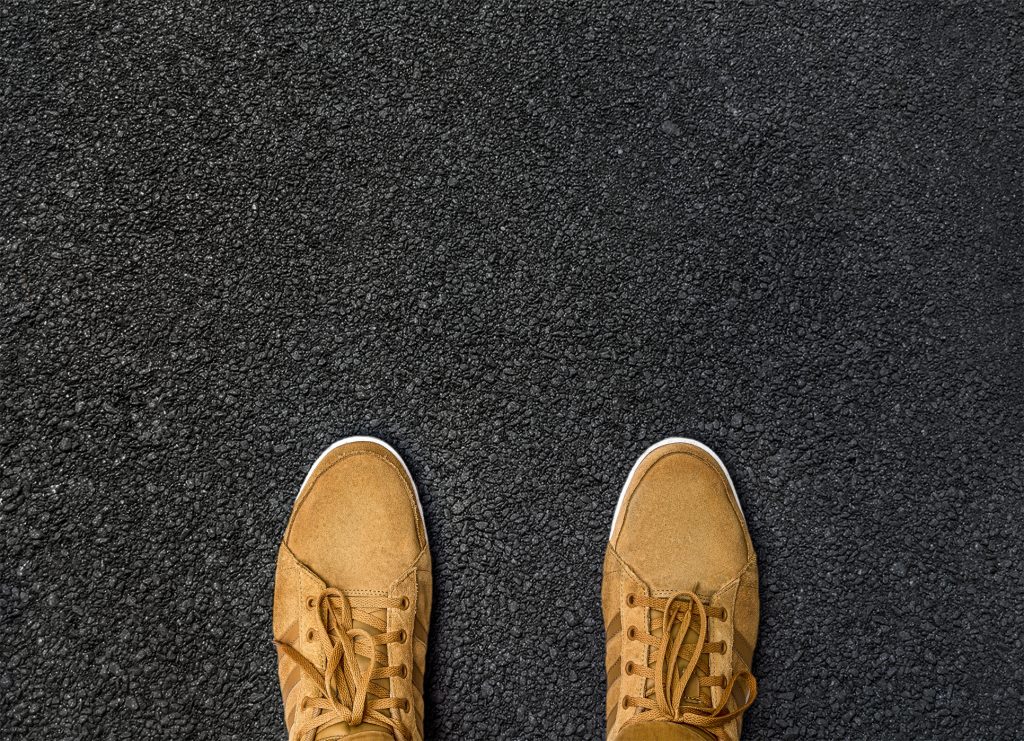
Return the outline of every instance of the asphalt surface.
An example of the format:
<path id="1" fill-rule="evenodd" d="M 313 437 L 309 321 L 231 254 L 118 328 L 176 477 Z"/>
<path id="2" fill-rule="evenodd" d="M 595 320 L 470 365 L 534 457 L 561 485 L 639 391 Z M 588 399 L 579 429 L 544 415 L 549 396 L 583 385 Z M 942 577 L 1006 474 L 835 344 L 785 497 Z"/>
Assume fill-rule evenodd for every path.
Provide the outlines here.
<path id="1" fill-rule="evenodd" d="M 284 737 L 270 626 L 274 554 L 299 483 L 317 453 L 349 434 L 379 435 L 403 452 L 420 486 L 437 570 L 427 706 L 431 739 L 603 739 L 603 639 L 599 606 L 600 563 L 614 502 L 630 464 L 647 445 L 671 433 L 701 438 L 731 467 L 761 561 L 763 617 L 755 668 L 761 695 L 748 716 L 745 739 L 1019 739 L 1023 725 L 1024 273 L 1024 12 L 1017 3 L 756 3 L 437 4 L 427 13 L 406 4 L 231 2 L 46 3 L 9 0 L 0 14 L 0 739 L 247 739 Z"/>

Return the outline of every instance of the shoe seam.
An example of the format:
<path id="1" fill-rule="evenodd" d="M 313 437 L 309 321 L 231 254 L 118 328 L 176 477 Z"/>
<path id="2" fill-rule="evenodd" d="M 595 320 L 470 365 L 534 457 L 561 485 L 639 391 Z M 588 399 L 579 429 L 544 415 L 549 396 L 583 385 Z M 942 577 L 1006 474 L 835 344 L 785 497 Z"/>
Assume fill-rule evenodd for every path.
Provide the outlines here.
<path id="1" fill-rule="evenodd" d="M 416 556 L 409 567 L 389 585 L 388 594 L 403 580 L 407 578 L 411 572 L 416 572 L 417 581 L 419 577 L 418 571 L 423 571 L 430 574 L 428 569 L 420 569 L 419 563 L 424 554 L 429 552 L 429 547 L 424 547 Z"/>
<path id="2" fill-rule="evenodd" d="M 610 542 L 607 547 L 609 551 L 619 565 L 620 569 L 628 575 L 633 580 L 646 585 L 646 582 L 642 579 L 638 575 L 616 550 Z"/>
<path id="3" fill-rule="evenodd" d="M 318 582 L 326 587 L 327 585 L 326 581 L 301 560 L 297 556 L 292 549 L 288 546 L 286 542 L 282 541 L 281 548 L 285 550 L 291 558 L 295 565 L 309 576 L 313 578 Z"/>

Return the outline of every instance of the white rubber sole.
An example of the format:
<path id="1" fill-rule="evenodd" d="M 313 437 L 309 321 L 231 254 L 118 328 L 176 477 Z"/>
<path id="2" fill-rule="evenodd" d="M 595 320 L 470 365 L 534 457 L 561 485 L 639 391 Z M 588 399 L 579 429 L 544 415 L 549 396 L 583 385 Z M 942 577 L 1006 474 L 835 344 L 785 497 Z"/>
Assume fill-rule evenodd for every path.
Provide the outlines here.
<path id="1" fill-rule="evenodd" d="M 745 517 L 740 501 L 728 470 L 717 454 L 706 445 L 694 439 L 679 437 L 669 437 L 649 446 L 633 465 L 622 489 L 615 509 L 609 534 L 609 541 L 614 532 L 626 494 L 630 487 L 637 470 L 646 457 L 658 448 L 668 445 L 684 443 L 696 447 L 710 455 L 714 459 L 724 472 L 731 492 L 741 515 Z"/>
<path id="2" fill-rule="evenodd" d="M 370 436 L 351 436 L 339 440 L 333 443 L 320 454 L 308 471 L 299 489 L 299 495 L 309 481 L 314 472 L 327 455 L 341 446 L 351 443 L 367 442 L 379 445 L 391 453 L 401 464 L 404 471 L 412 485 L 413 492 L 424 527 L 424 534 L 429 545 L 429 536 L 426 530 L 425 518 L 416 483 L 403 458 L 392 446 L 380 439 Z"/>

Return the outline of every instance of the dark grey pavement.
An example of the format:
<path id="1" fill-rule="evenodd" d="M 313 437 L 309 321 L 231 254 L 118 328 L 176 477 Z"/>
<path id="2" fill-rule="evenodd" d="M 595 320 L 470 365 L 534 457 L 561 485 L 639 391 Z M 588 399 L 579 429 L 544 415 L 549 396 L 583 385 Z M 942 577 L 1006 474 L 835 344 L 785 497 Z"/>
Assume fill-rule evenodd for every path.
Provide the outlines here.
<path id="1" fill-rule="evenodd" d="M 613 507 L 627 468 L 647 445 L 672 433 L 701 438 L 731 466 L 761 561 L 763 617 L 755 668 L 762 693 L 748 716 L 746 739 L 1018 739 L 1024 722 L 1024 471 L 1024 216 L 1024 12 L 1017 2 L 867 3 L 440 3 L 208 2 L 7 2 L 0 5 L 0 736 L 4 739 L 243 739 L 284 738 L 269 621 L 275 550 L 299 482 L 319 450 L 345 434 L 377 434 L 402 451 L 420 484 L 437 568 L 427 723 L 431 739 L 603 739 L 603 639 L 599 607 L 600 562 Z"/>

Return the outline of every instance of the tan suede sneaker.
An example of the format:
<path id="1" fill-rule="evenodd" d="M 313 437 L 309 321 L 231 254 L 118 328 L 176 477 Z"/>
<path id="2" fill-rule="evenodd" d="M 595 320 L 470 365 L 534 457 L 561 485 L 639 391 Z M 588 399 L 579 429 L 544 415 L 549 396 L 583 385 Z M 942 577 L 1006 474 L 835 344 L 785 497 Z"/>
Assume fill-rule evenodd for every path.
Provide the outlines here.
<path id="1" fill-rule="evenodd" d="M 720 459 L 702 443 L 682 438 L 669 438 L 649 448 L 631 470 L 617 506 L 605 558 L 602 597 L 606 634 L 607 706 L 607 738 L 613 741 L 734 741 L 740 737 L 742 716 L 756 696 L 756 682 L 750 671 L 759 618 L 758 576 L 756 558 L 733 484 Z"/>
<path id="2" fill-rule="evenodd" d="M 391 447 L 374 438 L 354 437 L 339 441 L 326 450 L 314 464 L 300 489 L 278 554 L 274 599 L 273 631 L 279 658 L 279 674 L 290 741 L 423 741 L 423 683 L 432 591 L 431 563 L 425 527 L 416 487 L 403 461 Z"/>

